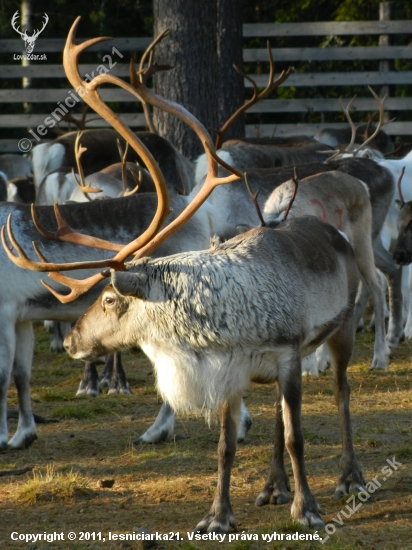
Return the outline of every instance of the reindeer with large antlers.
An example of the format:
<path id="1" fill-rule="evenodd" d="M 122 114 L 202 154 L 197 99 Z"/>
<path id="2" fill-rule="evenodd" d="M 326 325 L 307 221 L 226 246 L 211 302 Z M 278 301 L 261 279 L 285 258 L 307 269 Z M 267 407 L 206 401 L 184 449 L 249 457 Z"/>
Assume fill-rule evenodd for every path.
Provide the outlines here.
<path id="1" fill-rule="evenodd" d="M 37 437 L 31 409 L 29 384 L 33 350 L 32 321 L 48 319 L 75 321 L 93 301 L 93 292 L 86 294 L 99 280 L 104 280 L 106 276 L 99 273 L 92 275 L 86 283 L 74 280 L 71 294 L 63 300 L 67 303 L 63 308 L 56 299 L 51 299 L 41 282 L 41 271 L 48 267 L 43 258 L 49 254 L 60 261 L 64 270 L 82 267 L 95 270 L 116 265 L 120 268 L 135 249 L 149 241 L 159 230 L 166 220 L 172 221 L 177 219 L 182 211 L 188 208 L 194 216 L 179 233 L 174 235 L 159 248 L 158 254 L 166 255 L 187 250 L 203 249 L 208 246 L 212 235 L 223 232 L 215 224 L 212 209 L 206 204 L 199 209 L 199 203 L 188 197 L 174 195 L 169 199 L 164 178 L 152 156 L 135 134 L 121 124 L 119 120 L 101 101 L 97 92 L 90 92 L 93 107 L 104 115 L 124 137 L 156 178 L 159 201 L 154 194 L 144 194 L 111 201 L 95 201 L 89 204 L 33 208 L 33 221 L 31 220 L 30 207 L 17 205 L 0 205 L 0 222 L 3 226 L 7 223 L 14 244 L 10 249 L 3 230 L 4 252 L 11 256 L 13 246 L 21 255 L 17 262 L 20 266 L 34 267 L 34 271 L 21 271 L 7 265 L 5 257 L 1 259 L 2 289 L 0 335 L 0 449 L 26 447 Z M 20 403 L 20 418 L 17 432 L 8 444 L 6 408 L 6 395 L 12 371 L 19 391 Z M 59 294 L 69 277 L 56 274 L 55 280 L 58 284 L 54 293 Z M 34 262 L 33 252 L 22 252 L 33 241 L 38 241 L 36 248 L 40 261 Z M 238 176 L 219 179 L 212 177 L 208 194 L 219 181 L 230 181 Z M 118 83 L 139 98 L 134 88 L 119 79 L 113 79 Z M 108 242 L 109 238 L 118 243 L 130 240 L 130 244 L 125 247 Z M 68 74 L 76 74 L 76 62 L 71 68 L 65 63 Z M 216 174 L 216 165 L 212 163 L 214 152 L 211 156 L 211 175 Z M 108 259 L 109 252 L 118 252 L 115 258 Z M 55 224 L 53 212 L 56 212 L 58 228 L 54 230 Z M 70 300 L 77 297 L 81 298 L 69 305 Z M 23 249 L 12 236 L 14 232 Z M 79 75 L 74 85 L 82 81 Z M 17 223 L 12 223 L 10 214 Z M 37 232 L 36 227 L 40 229 L 42 236 Z M 89 47 L 87 42 L 81 47 Z M 198 122 L 193 118 L 193 126 Z M 85 264 L 80 260 L 87 258 Z"/>
<path id="2" fill-rule="evenodd" d="M 3 228 L 3 244 L 10 259 L 19 266 L 38 271 L 52 271 L 52 279 L 70 288 L 68 296 L 46 285 L 60 301 L 67 303 L 80 298 L 111 274 L 111 281 L 95 304 L 80 319 L 65 341 L 66 348 L 76 358 L 86 358 L 139 344 L 153 361 L 160 391 L 175 410 L 220 408 L 221 418 L 217 491 L 210 512 L 197 526 L 197 530 L 225 532 L 236 525 L 230 499 L 230 476 L 236 448 L 236 433 L 239 422 L 242 393 L 252 380 L 263 383 L 278 381 L 282 411 L 278 408 L 276 427 L 277 446 L 268 481 L 259 499 L 259 504 L 288 501 L 288 479 L 283 462 L 283 450 L 285 445 L 291 457 L 295 482 L 295 496 L 292 508 L 292 517 L 308 526 L 319 528 L 324 525 L 306 479 L 302 433 L 300 425 L 301 403 L 301 358 L 327 340 L 334 372 L 335 388 L 343 440 L 342 468 L 336 492 L 337 498 L 364 485 L 363 476 L 353 450 L 349 409 L 349 387 L 346 373 L 353 346 L 353 311 L 358 282 L 358 276 L 351 246 L 333 227 L 313 217 L 290 220 L 277 230 L 257 229 L 221 245 L 217 243 L 208 251 L 184 253 L 157 260 L 146 258 L 188 222 L 216 186 L 236 180 L 239 174 L 217 178 L 217 157 L 209 135 L 200 123 L 180 106 L 160 98 L 136 82 L 137 92 L 145 102 L 177 116 L 191 127 L 203 142 L 209 162 L 208 174 L 203 187 L 182 214 L 157 234 L 169 208 L 162 175 L 150 158 L 147 164 L 159 193 L 159 205 L 154 220 L 144 234 L 119 250 L 117 245 L 113 246 L 116 256 L 105 260 L 62 264 L 49 262 L 35 246 L 39 261 L 31 261 L 13 235 L 13 223 L 9 219 L 7 231 L 12 247 L 8 247 L 6 233 Z M 137 148 L 142 148 L 128 129 L 120 127 L 117 117 L 101 102 L 97 90 L 102 83 L 109 82 L 135 93 L 127 84 L 109 75 L 101 75 L 88 84 L 86 101 L 112 124 Z M 83 49 L 105 39 L 93 39 L 80 46 L 73 45 L 79 18 L 70 30 L 64 53 L 64 64 L 69 79 L 74 86 L 80 81 L 76 60 Z M 55 272 L 93 267 L 111 267 L 81 282 Z M 71 232 L 60 217 L 59 231 L 50 237 L 73 242 L 80 238 Z M 96 242 L 83 234 L 82 244 L 96 246 Z M 135 259 L 128 267 L 124 264 L 132 253 Z M 41 226 L 35 216 L 36 226 L 45 234 L 49 234 Z"/>

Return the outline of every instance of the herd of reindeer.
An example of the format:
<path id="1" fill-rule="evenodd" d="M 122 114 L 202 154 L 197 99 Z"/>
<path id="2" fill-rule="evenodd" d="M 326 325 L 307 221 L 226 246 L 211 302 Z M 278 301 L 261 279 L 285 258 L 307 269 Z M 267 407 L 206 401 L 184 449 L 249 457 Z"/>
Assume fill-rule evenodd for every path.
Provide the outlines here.
<path id="1" fill-rule="evenodd" d="M 137 71 L 131 61 L 130 84 L 109 74 L 96 76 L 91 82 L 84 82 L 77 67 L 80 53 L 107 38 L 98 38 L 74 45 L 79 17 L 68 34 L 63 59 L 66 74 L 73 88 L 84 87 L 83 101 L 110 124 L 113 129 L 70 132 L 33 149 L 30 159 L 13 155 L 0 156 L 0 174 L 4 181 L 0 211 L 1 238 L 0 359 L 0 450 L 27 448 L 37 437 L 29 393 L 34 342 L 32 321 L 52 320 L 55 332 L 54 350 L 63 346 L 71 357 L 87 361 L 78 394 L 98 395 L 99 384 L 108 383 L 110 391 L 130 392 L 121 363 L 120 351 L 140 346 L 153 364 L 163 405 L 155 422 L 139 440 L 154 443 L 173 438 L 174 414 L 191 410 L 219 410 L 221 431 L 218 447 L 218 484 L 210 512 L 196 525 L 197 532 L 226 532 L 236 525 L 230 499 L 230 476 L 238 439 L 243 440 L 252 422 L 241 396 L 251 382 L 276 383 L 274 452 L 266 482 L 256 501 L 257 505 L 287 503 L 291 486 L 284 465 L 285 446 L 290 456 L 294 475 L 293 519 L 317 530 L 324 526 L 318 505 L 307 483 L 301 422 L 302 372 L 318 374 L 331 365 L 343 447 L 335 499 L 359 490 L 366 484 L 353 448 L 347 373 L 356 331 L 370 297 L 374 311 L 375 339 L 371 369 L 389 369 L 391 351 L 403 337 L 412 337 L 412 326 L 408 282 L 402 286 L 402 273 L 412 260 L 412 159 L 412 154 L 395 160 L 393 142 L 383 130 L 384 101 L 374 93 L 380 112 L 379 122 L 356 127 L 349 114 L 350 106 L 341 106 L 349 122 L 348 131 L 326 130 L 316 136 L 223 141 L 230 122 L 223 127 L 215 145 L 205 127 L 183 107 L 159 96 L 144 85 L 149 74 L 157 71 L 155 64 Z M 152 132 L 131 132 L 101 99 L 97 90 L 101 84 L 118 85 L 144 104 L 149 117 L 149 106 L 172 113 L 195 132 L 205 150 L 195 163 L 183 157 L 167 140 Z M 7 394 L 12 374 L 19 394 L 19 419 L 16 434 L 8 441 Z M 253 97 L 229 121 L 273 91 L 290 73 L 286 70 L 274 81 L 272 59 L 268 88 L 259 93 L 255 84 Z M 95 363 L 103 356 L 108 360 L 99 382 Z M 67 323 L 76 323 L 63 340 L 57 337 L 67 332 Z M 390 298 L 386 308 L 385 277 Z"/>

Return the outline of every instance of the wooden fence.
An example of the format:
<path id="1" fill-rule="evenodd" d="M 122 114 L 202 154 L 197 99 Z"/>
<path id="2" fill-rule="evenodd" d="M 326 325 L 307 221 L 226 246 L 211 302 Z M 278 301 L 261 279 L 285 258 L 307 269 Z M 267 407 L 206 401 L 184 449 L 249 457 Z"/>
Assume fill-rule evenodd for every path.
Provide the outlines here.
<path id="1" fill-rule="evenodd" d="M 299 63 L 311 61 L 319 62 L 368 60 L 373 61 L 412 60 L 412 46 L 401 46 L 282 48 L 272 48 L 274 61 L 293 64 L 296 70 L 282 86 L 312 88 L 318 86 L 326 87 L 370 85 L 376 87 L 412 84 L 412 70 L 385 70 L 385 64 L 380 62 L 380 70 L 367 72 L 299 72 Z M 62 65 L 40 61 L 28 66 L 21 66 L 17 60 L 7 65 L 0 65 L 0 78 L 11 80 L 17 84 L 9 89 L 0 89 L 0 133 L 7 137 L 7 129 L 21 129 L 21 137 L 31 137 L 27 129 L 34 129 L 50 115 L 50 104 L 55 105 L 68 97 L 68 88 L 52 87 L 53 79 L 57 82 L 65 77 Z M 278 38 L 311 36 L 408 35 L 412 32 L 411 21 L 371 21 L 367 22 L 333 22 L 265 24 L 244 24 L 243 29 L 244 38 L 270 38 L 272 45 Z M 260 114 L 289 113 L 338 113 L 340 109 L 337 99 L 268 99 L 252 107 L 249 112 Z M 109 72 L 120 77 L 128 78 L 128 61 L 130 54 L 142 52 L 150 42 L 150 38 L 120 38 L 110 42 L 97 45 L 94 50 L 102 53 L 103 61 L 109 63 L 108 53 L 117 63 Z M 412 135 L 412 122 L 402 121 L 405 111 L 412 111 L 412 97 L 389 97 L 385 107 L 397 117 L 397 121 L 388 124 L 385 128 L 391 135 Z M 313 135 L 324 127 L 345 127 L 346 123 L 329 123 L 311 124 L 280 124 L 276 126 L 276 136 L 286 136 L 295 133 Z M 38 39 L 34 54 L 62 52 L 65 40 L 61 39 Z M 129 94 L 120 89 L 102 89 L 101 94 L 105 101 L 125 102 L 132 103 Z M 266 48 L 244 49 L 244 62 L 250 64 L 267 61 Z M 0 40 L 0 54 L 22 54 L 23 40 Z M 132 128 L 139 129 L 144 128 L 144 117 L 136 106 L 136 112 L 121 114 L 120 118 Z M 376 110 L 376 104 L 373 98 L 357 98 L 353 105 L 353 109 L 370 112 Z M 48 79 L 48 88 L 21 88 L 22 78 Z M 17 152 L 18 139 L 0 139 L 0 152 Z M 23 104 L 46 104 L 43 114 L 24 114 Z M 87 128 L 108 126 L 106 122 L 98 118 L 96 114 L 89 113 Z M 260 124 L 259 131 L 262 136 L 271 135 L 275 124 Z M 86 75 L 96 70 L 96 64 L 80 65 L 81 74 Z M 263 74 L 251 75 L 259 86 L 265 86 L 268 76 Z M 7 114 L 8 104 L 20 104 L 20 114 Z M 246 135 L 254 135 L 254 125 L 246 125 Z M 121 58 L 111 54 L 113 47 L 125 57 Z M 45 139 L 53 139 L 50 131 Z M 245 81 L 245 86 L 250 87 L 249 82 Z"/>

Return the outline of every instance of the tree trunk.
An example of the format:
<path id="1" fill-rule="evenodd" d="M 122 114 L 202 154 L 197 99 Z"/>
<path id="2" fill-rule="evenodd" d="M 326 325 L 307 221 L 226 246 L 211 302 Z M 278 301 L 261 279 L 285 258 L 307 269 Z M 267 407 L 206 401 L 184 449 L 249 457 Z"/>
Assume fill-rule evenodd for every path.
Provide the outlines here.
<path id="1" fill-rule="evenodd" d="M 154 86 L 155 92 L 184 106 L 210 130 L 217 127 L 239 106 L 239 92 L 234 100 L 228 83 L 223 83 L 219 66 L 219 51 L 225 63 L 239 63 L 239 53 L 236 57 L 231 51 L 241 46 L 241 39 L 237 41 L 235 46 L 226 49 L 226 42 L 232 41 L 235 30 L 218 24 L 218 14 L 226 14 L 225 4 L 239 7 L 239 3 L 234 0 L 209 0 L 204 2 L 197 0 L 154 0 L 154 37 L 167 27 L 171 32 L 156 48 L 155 58 L 159 63 L 174 65 L 174 70 L 156 74 L 154 78 Z M 188 158 L 194 158 L 203 151 L 202 145 L 189 128 L 174 117 L 156 109 L 153 118 L 155 127 L 160 134 L 172 143 Z M 231 65 L 224 72 L 232 75 L 234 71 Z M 239 78 L 234 78 L 235 88 L 239 88 Z M 222 89 L 225 85 L 229 87 L 223 95 Z M 243 100 L 243 82 L 241 82 L 242 97 L 240 104 Z"/>
<path id="2" fill-rule="evenodd" d="M 242 13 L 242 3 L 238 0 L 217 0 L 218 4 L 217 37 L 218 71 L 219 96 L 218 109 L 218 122 L 220 127 L 228 120 L 235 110 L 241 106 L 244 102 L 244 87 L 243 78 L 237 73 L 233 67 L 235 64 L 241 71 L 243 66 Z M 245 135 L 244 117 L 242 114 L 234 123 L 230 128 L 225 137 L 227 139 L 237 138 L 242 139 Z"/>

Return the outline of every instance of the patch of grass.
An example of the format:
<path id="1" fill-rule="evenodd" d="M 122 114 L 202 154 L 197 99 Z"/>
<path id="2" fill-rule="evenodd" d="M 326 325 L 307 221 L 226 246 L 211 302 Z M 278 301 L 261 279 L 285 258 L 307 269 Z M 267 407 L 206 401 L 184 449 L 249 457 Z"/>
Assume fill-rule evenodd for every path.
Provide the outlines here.
<path id="1" fill-rule="evenodd" d="M 330 440 L 329 439 L 321 436 L 317 433 L 315 433 L 305 428 L 302 428 L 303 435 L 306 442 L 310 442 L 316 444 L 321 444 L 326 443 Z"/>
<path id="2" fill-rule="evenodd" d="M 17 490 L 17 498 L 20 503 L 27 504 L 34 504 L 38 502 L 48 502 L 61 501 L 65 502 L 73 500 L 79 497 L 86 498 L 91 497 L 94 493 L 90 486 L 90 482 L 78 473 L 71 471 L 67 473 L 61 473 L 55 472 L 53 466 L 48 465 L 44 474 L 40 472 L 34 472 L 33 477 Z"/>
<path id="3" fill-rule="evenodd" d="M 37 395 L 37 399 L 40 401 L 52 402 L 53 401 L 69 401 L 73 400 L 73 394 L 67 391 L 63 391 L 59 389 L 53 388 L 46 388 Z"/>
<path id="4" fill-rule="evenodd" d="M 86 406 L 80 407 L 76 404 L 60 407 L 54 410 L 51 416 L 62 420 L 76 419 L 80 420 L 85 419 L 91 419 L 100 414 L 107 412 L 106 408 L 102 405 L 94 404 L 89 407 Z"/>
<path id="5" fill-rule="evenodd" d="M 66 355 L 68 354 L 62 354 L 64 355 L 60 356 L 53 361 L 53 367 L 61 367 L 64 365 L 68 363 L 70 363 L 73 361 Z M 59 371 L 64 372 L 64 369 L 61 368 L 59 369 L 54 368 L 53 371 Z"/>
<path id="6" fill-rule="evenodd" d="M 398 447 L 395 454 L 396 458 L 411 461 L 412 459 L 412 447 L 410 446 L 404 446 L 402 447 Z"/>

